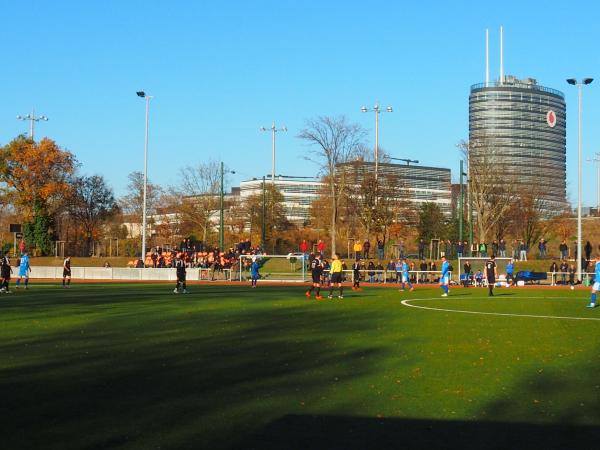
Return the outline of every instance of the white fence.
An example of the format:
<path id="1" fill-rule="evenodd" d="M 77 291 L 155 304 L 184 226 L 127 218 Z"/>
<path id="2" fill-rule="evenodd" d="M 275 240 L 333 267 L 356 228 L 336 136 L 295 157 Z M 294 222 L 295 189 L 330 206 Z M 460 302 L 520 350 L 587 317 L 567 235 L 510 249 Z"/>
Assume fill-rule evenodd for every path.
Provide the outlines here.
<path id="1" fill-rule="evenodd" d="M 94 280 L 148 281 L 176 281 L 176 269 L 172 268 L 112 268 L 90 267 L 72 267 L 71 271 L 73 279 Z M 206 280 L 210 280 L 231 281 L 231 271 L 228 269 L 211 273 L 209 269 L 193 268 L 187 268 L 186 279 L 191 281 Z M 30 279 L 62 279 L 63 273 L 63 267 L 33 266 L 30 275 Z"/>

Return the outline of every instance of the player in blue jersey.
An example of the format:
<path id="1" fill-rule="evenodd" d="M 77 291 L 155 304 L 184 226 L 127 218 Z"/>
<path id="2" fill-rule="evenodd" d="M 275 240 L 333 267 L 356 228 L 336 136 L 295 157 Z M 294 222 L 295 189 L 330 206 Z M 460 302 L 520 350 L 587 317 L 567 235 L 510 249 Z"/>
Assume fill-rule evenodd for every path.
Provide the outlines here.
<path id="1" fill-rule="evenodd" d="M 595 278 L 594 283 L 592 287 L 591 301 L 588 306 L 588 308 L 595 308 L 596 306 L 596 300 L 597 296 L 596 292 L 600 289 L 600 260 L 596 260 L 595 267 Z"/>
<path id="2" fill-rule="evenodd" d="M 251 274 L 251 287 L 256 289 L 257 285 L 257 281 L 260 275 L 259 272 L 259 265 L 255 256 L 252 258 L 252 262 L 250 270 Z"/>
<path id="3" fill-rule="evenodd" d="M 401 287 L 400 291 L 404 291 L 405 289 L 405 284 L 408 284 L 409 290 L 413 292 L 414 289 L 410 281 L 409 274 L 409 266 L 404 258 L 403 260 L 402 258 L 401 271 Z"/>
<path id="4" fill-rule="evenodd" d="M 20 256 L 19 269 L 19 277 L 16 281 L 16 288 L 19 288 L 21 280 L 23 277 L 25 278 L 24 287 L 26 290 L 28 287 L 29 277 L 29 273 L 31 270 L 29 262 L 29 257 L 27 252 L 25 252 Z"/>
<path id="5" fill-rule="evenodd" d="M 441 272 L 440 280 L 440 284 L 443 291 L 442 297 L 447 297 L 449 292 L 450 272 L 449 274 L 450 265 L 445 256 L 442 256 Z"/>

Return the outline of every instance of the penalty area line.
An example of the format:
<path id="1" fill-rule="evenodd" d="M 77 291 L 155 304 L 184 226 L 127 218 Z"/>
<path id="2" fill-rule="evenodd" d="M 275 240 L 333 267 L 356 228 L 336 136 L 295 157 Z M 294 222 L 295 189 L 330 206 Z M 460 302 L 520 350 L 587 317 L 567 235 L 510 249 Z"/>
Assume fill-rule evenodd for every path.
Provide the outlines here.
<path id="1" fill-rule="evenodd" d="M 582 317 L 556 316 L 540 315 L 526 314 L 504 313 L 490 312 L 472 311 L 430 307 L 410 304 L 410 302 L 418 301 L 437 300 L 441 300 L 438 298 L 424 298 L 420 299 L 406 299 L 401 301 L 401 304 L 408 307 L 427 310 L 456 313 L 499 316 L 514 317 L 539 318 L 546 319 L 578 320 L 600 321 L 600 318 Z"/>

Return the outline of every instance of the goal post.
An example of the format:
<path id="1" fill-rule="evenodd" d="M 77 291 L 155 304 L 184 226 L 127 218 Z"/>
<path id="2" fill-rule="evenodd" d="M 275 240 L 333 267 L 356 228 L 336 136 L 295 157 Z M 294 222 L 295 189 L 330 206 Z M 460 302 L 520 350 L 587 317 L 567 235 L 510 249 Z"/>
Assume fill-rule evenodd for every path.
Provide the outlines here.
<path id="1" fill-rule="evenodd" d="M 307 269 L 308 255 L 300 253 L 292 253 L 285 255 L 270 255 L 266 254 L 258 255 L 240 255 L 239 260 L 240 264 L 239 277 L 239 281 L 250 280 L 250 268 L 254 258 L 258 262 L 259 268 L 260 280 L 275 282 L 305 282 L 307 279 Z"/>

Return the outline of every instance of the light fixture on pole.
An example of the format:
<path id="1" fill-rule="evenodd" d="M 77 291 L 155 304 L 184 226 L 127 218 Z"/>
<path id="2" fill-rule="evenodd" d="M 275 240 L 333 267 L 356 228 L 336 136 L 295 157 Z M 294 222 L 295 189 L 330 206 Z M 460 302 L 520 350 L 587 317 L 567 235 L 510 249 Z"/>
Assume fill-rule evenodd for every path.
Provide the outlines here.
<path id="1" fill-rule="evenodd" d="M 145 125 L 144 163 L 143 197 L 143 206 L 142 229 L 142 246 L 141 251 L 142 267 L 145 267 L 146 247 L 147 210 L 147 181 L 148 177 L 147 175 L 148 147 L 149 125 L 149 114 L 150 100 L 154 97 L 148 95 L 143 91 L 136 91 L 137 96 L 146 100 Z"/>
<path id="2" fill-rule="evenodd" d="M 44 121 L 49 121 L 48 117 L 43 115 L 39 116 L 35 116 L 35 111 L 33 108 L 32 113 L 28 114 L 25 116 L 18 115 L 15 117 L 19 120 L 28 121 L 26 120 L 30 121 L 30 138 L 33 142 L 34 138 L 34 124 L 35 122 Z"/>
<path id="3" fill-rule="evenodd" d="M 582 282 L 582 219 L 581 215 L 582 197 L 582 89 L 584 85 L 592 84 L 593 78 L 585 78 L 580 82 L 572 78 L 566 80 L 568 84 L 576 86 L 578 90 L 578 195 L 577 218 L 577 273 L 578 281 Z"/>
<path id="4" fill-rule="evenodd" d="M 372 109 L 368 109 L 365 105 L 361 108 L 361 112 L 365 113 L 370 112 L 375 112 L 375 145 L 374 149 L 375 167 L 375 178 L 378 179 L 379 159 L 379 147 L 378 143 L 379 139 L 379 115 L 382 111 L 378 102 L 377 101 Z M 392 106 L 388 106 L 385 111 L 390 113 L 394 111 L 393 110 Z"/>
<path id="5" fill-rule="evenodd" d="M 407 166 L 411 165 L 410 164 L 410 163 L 419 164 L 419 160 L 415 160 L 403 158 L 399 158 L 389 157 L 390 160 L 393 160 L 406 162 Z"/>
<path id="6" fill-rule="evenodd" d="M 227 170 L 226 172 L 224 169 L 224 163 L 225 162 L 221 161 L 220 168 L 220 211 L 219 234 L 219 247 L 220 251 L 224 251 L 224 174 L 227 173 L 235 174 L 235 171 Z"/>
<path id="7" fill-rule="evenodd" d="M 272 167 L 271 178 L 273 185 L 275 180 L 275 162 L 276 140 L 276 132 L 286 132 L 289 130 L 284 126 L 280 128 L 277 128 L 274 120 L 270 128 L 262 127 L 259 130 L 263 132 L 270 131 L 272 132 Z"/>

